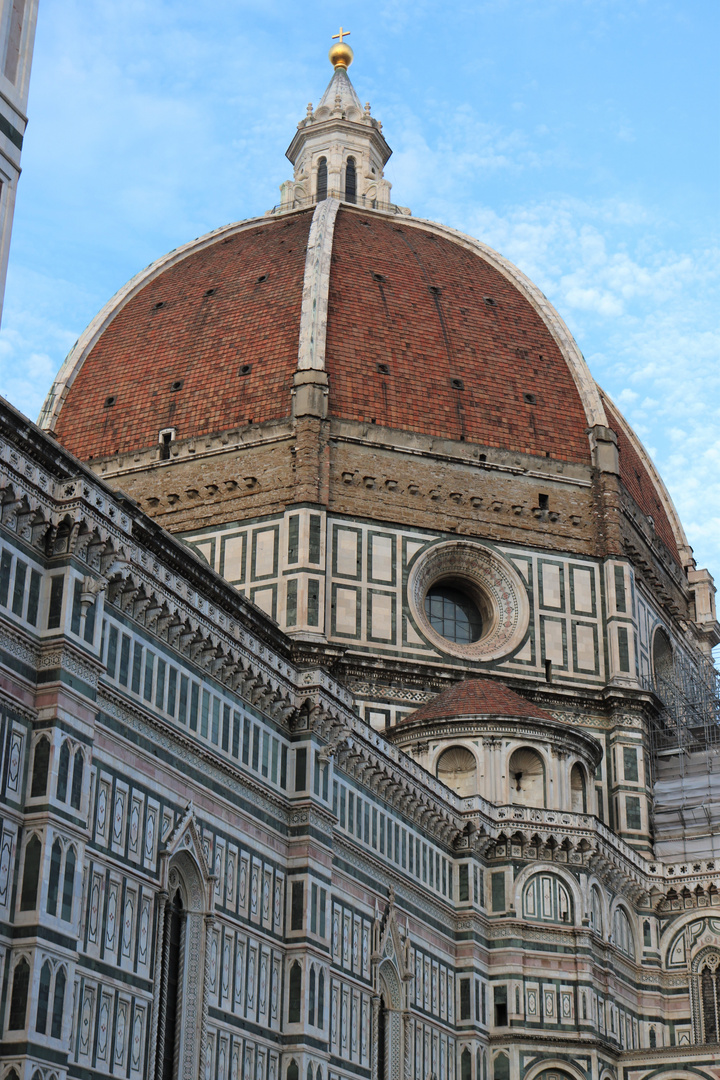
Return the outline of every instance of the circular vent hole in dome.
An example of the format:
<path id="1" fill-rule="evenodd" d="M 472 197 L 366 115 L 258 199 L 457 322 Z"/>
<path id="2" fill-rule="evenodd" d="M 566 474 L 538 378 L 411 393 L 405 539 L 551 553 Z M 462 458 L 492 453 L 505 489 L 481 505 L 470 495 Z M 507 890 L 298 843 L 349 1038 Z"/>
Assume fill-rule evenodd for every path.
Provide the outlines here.
<path id="1" fill-rule="evenodd" d="M 377 371 L 382 374 L 390 374 L 390 368 L 388 364 L 384 363 L 377 363 Z"/>
<path id="2" fill-rule="evenodd" d="M 372 275 L 373 280 L 381 283 L 386 281 L 385 276 L 377 272 L 373 272 Z"/>
<path id="3" fill-rule="evenodd" d="M 525 403 L 532 404 L 536 404 L 537 400 L 536 395 L 532 393 L 523 393 L 523 399 Z"/>
<path id="4" fill-rule="evenodd" d="M 172 382 L 170 387 L 171 391 L 175 392 L 180 390 L 183 388 L 184 382 L 181 378 L 180 380 L 176 380 Z"/>
<path id="5" fill-rule="evenodd" d="M 106 409 L 115 405 L 117 400 L 117 395 L 110 395 L 105 399 L 104 406 Z"/>
<path id="6" fill-rule="evenodd" d="M 484 299 L 485 303 L 491 306 L 495 306 L 495 302 L 494 298 L 487 296 L 486 296 L 482 299 Z"/>
<path id="7" fill-rule="evenodd" d="M 266 273 L 261 275 L 256 279 L 257 283 L 261 283 L 265 282 L 268 278 L 268 274 Z"/>
<path id="8" fill-rule="evenodd" d="M 458 378 L 453 378 L 449 381 L 451 381 L 451 386 L 455 389 L 460 390 L 464 390 L 464 383 L 462 379 Z"/>
<path id="9" fill-rule="evenodd" d="M 245 376 L 250 374 L 252 366 L 251 364 L 241 364 L 239 371 L 239 376 Z"/>
<path id="10" fill-rule="evenodd" d="M 164 307 L 164 301 L 160 301 L 155 303 L 154 307 L 157 309 Z"/>
<path id="11" fill-rule="evenodd" d="M 217 290 L 213 287 L 214 288 L 210 288 L 205 291 L 205 296 L 209 296 L 213 295 L 216 291 Z"/>

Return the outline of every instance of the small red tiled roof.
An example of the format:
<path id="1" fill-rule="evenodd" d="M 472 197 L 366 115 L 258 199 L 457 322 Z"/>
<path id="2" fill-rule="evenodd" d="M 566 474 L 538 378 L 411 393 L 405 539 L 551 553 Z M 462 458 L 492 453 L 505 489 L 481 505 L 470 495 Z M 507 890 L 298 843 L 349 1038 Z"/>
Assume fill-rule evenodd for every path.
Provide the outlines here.
<path id="1" fill-rule="evenodd" d="M 553 717 L 547 712 L 518 695 L 501 682 L 487 678 L 463 680 L 439 694 L 436 698 L 405 717 L 402 723 L 447 719 L 454 719 L 467 716 L 492 716 L 523 717 L 552 721 Z"/>

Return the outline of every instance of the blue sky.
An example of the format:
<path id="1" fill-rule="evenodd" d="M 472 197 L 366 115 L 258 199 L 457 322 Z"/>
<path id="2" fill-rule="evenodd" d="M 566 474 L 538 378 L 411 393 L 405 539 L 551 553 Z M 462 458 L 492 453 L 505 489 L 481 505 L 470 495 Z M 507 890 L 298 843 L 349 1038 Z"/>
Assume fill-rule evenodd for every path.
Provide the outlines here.
<path id="1" fill-rule="evenodd" d="M 261 214 L 278 200 L 278 185 L 291 174 L 284 153 L 308 101 L 318 102 L 331 74 L 326 52 L 340 23 L 350 28 L 355 60 L 350 73 L 362 101 L 369 100 L 394 152 L 387 169 L 396 202 L 483 239 L 514 261 L 540 285 L 570 326 L 598 382 L 617 400 L 654 457 L 678 507 L 699 563 L 720 576 L 720 246 L 718 238 L 720 4 L 715 0 L 499 0 L 449 4 L 426 0 L 397 0 L 361 6 L 324 3 L 158 0 L 41 0 L 25 142 L 0 343 L 0 392 L 33 418 L 68 349 L 102 304 L 137 270 L 175 246 L 224 223 Z"/>

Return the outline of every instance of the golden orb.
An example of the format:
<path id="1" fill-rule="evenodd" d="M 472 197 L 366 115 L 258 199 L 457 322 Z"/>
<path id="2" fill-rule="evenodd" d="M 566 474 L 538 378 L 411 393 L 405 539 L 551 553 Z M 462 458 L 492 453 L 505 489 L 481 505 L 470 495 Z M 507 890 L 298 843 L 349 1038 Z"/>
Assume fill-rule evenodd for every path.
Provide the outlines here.
<path id="1" fill-rule="evenodd" d="M 338 42 L 331 47 L 329 51 L 329 58 L 335 69 L 340 68 L 347 69 L 352 62 L 353 58 L 353 50 L 346 42 Z"/>

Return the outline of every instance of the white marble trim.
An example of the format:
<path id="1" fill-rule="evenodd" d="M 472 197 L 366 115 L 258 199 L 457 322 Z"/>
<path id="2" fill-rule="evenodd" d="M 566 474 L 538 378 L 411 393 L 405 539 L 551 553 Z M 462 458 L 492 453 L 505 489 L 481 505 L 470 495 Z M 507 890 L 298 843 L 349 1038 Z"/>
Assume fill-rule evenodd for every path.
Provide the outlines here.
<path id="1" fill-rule="evenodd" d="M 336 199 L 329 198 L 317 204 L 314 212 L 308 241 L 304 277 L 299 337 L 298 371 L 316 370 L 325 371 L 325 356 L 331 260 L 336 217 L 340 202 Z"/>

